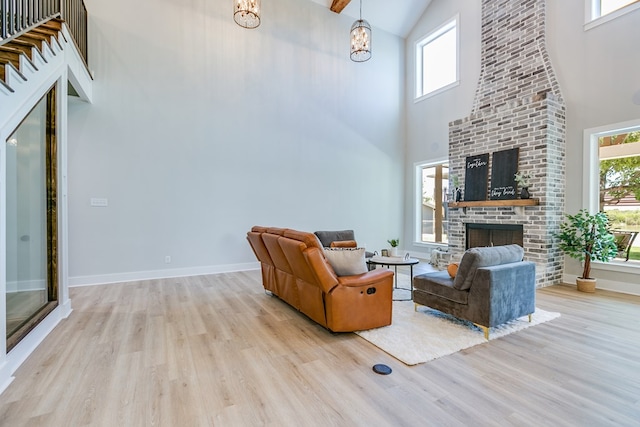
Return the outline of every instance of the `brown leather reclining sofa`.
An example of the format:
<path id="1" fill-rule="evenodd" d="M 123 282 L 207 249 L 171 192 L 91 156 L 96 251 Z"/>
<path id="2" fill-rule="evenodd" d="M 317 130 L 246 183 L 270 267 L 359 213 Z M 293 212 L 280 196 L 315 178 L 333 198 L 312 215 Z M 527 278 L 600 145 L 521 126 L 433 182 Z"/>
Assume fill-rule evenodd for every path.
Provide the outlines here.
<path id="1" fill-rule="evenodd" d="M 392 318 L 392 300 L 393 272 L 386 269 L 376 269 L 359 275 L 338 277 L 324 255 L 321 244 L 315 234 L 288 229 L 260 227 L 256 225 L 246 236 L 261 265 L 263 284 L 265 289 L 286 302 L 319 324 L 334 332 L 348 332 L 390 325 Z"/>

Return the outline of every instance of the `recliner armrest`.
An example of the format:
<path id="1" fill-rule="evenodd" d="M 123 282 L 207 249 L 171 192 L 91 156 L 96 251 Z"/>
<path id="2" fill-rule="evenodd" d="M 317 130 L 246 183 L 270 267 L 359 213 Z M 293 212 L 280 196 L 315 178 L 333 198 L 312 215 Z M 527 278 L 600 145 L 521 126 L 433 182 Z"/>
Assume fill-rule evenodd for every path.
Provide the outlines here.
<path id="1" fill-rule="evenodd" d="M 385 280 L 389 277 L 393 277 L 393 271 L 386 269 L 375 269 L 359 275 L 347 276 L 343 276 L 338 278 L 339 285 L 351 287 L 366 286 L 374 285 L 380 282 Z"/>

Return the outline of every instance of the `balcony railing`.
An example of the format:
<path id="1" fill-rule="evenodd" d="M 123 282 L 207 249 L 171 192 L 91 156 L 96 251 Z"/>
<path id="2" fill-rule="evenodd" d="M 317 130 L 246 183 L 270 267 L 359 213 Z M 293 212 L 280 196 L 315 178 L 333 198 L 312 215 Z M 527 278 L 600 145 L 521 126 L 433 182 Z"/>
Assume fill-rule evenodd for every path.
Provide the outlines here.
<path id="1" fill-rule="evenodd" d="M 79 51 L 83 57 L 86 65 L 88 63 L 87 40 L 87 12 L 83 0 L 0 0 L 0 43 L 16 38 L 37 26 L 53 18 L 60 18 L 65 21 Z"/>
<path id="2" fill-rule="evenodd" d="M 61 17 L 66 23 L 79 51 L 84 59 L 86 65 L 88 65 L 87 34 L 87 21 L 88 17 L 86 8 L 83 0 L 60 0 L 61 6 Z M 39 0 L 42 1 L 49 1 L 47 0 Z"/>

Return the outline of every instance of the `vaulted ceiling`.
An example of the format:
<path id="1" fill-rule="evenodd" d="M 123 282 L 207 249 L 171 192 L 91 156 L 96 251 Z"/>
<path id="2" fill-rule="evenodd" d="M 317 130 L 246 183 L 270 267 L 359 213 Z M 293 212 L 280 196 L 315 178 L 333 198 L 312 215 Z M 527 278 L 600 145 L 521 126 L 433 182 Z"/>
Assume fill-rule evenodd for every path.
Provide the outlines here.
<path id="1" fill-rule="evenodd" d="M 334 12 L 339 13 L 349 4 L 351 0 L 332 0 L 332 5 L 331 3 L 330 9 Z"/>
<path id="2" fill-rule="evenodd" d="M 365 19 L 373 26 L 404 38 L 410 31 L 429 5 L 432 0 L 362 0 L 362 18 Z M 355 19 L 359 19 L 360 7 L 360 0 L 310 0 L 330 9 L 335 12 L 349 16 Z"/>

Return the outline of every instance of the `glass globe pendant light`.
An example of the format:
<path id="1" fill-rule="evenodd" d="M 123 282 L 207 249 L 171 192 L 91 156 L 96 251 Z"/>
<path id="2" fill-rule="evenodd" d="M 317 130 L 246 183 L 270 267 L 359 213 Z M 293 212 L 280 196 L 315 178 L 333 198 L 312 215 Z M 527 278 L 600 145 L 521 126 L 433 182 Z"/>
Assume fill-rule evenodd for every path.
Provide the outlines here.
<path id="1" fill-rule="evenodd" d="M 360 19 L 354 22 L 351 28 L 350 37 L 351 50 L 350 57 L 353 62 L 363 62 L 369 60 L 371 57 L 371 26 L 367 21 L 362 19 L 362 0 L 360 0 Z"/>
<path id="2" fill-rule="evenodd" d="M 261 0 L 234 0 L 234 21 L 240 26 L 244 28 L 251 29 L 258 27 L 260 24 L 260 18 Z"/>

